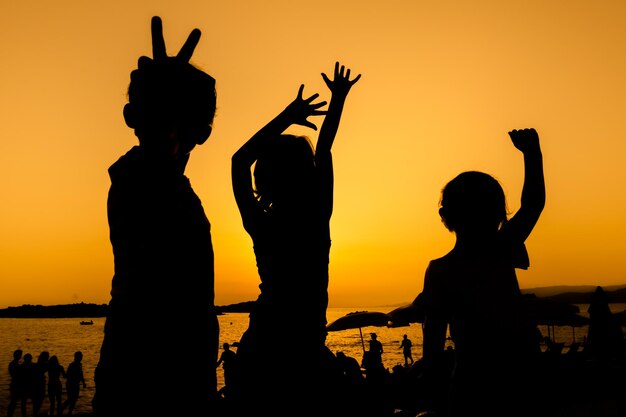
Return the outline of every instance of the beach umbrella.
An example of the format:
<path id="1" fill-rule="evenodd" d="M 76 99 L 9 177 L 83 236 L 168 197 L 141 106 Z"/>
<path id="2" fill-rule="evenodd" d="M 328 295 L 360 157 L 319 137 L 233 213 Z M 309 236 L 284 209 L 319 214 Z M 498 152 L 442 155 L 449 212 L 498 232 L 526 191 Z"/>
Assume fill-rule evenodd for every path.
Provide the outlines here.
<path id="1" fill-rule="evenodd" d="M 358 328 L 364 352 L 365 352 L 365 346 L 361 328 L 372 326 L 380 327 L 389 326 L 390 318 L 386 313 L 374 311 L 354 311 L 356 312 L 351 312 L 337 319 L 326 326 L 326 331 L 339 331 Z"/>
<path id="2" fill-rule="evenodd" d="M 391 327 L 396 327 L 410 324 L 411 323 L 424 323 L 425 313 L 422 293 L 420 293 L 413 302 L 396 308 L 387 313 L 391 317 L 390 324 Z"/>

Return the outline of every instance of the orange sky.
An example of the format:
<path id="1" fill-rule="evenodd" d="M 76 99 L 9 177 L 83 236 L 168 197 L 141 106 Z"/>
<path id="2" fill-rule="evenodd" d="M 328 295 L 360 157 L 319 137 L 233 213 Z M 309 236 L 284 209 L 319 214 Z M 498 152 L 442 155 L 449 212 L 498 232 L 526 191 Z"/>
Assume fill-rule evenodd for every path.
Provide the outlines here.
<path id="1" fill-rule="evenodd" d="M 455 241 L 436 215 L 440 188 L 460 171 L 474 169 L 491 173 L 503 183 L 511 211 L 518 209 L 523 167 L 521 155 L 509 142 L 507 130 L 535 126 L 542 140 L 548 197 L 546 209 L 527 243 L 532 268 L 518 273 L 521 286 L 625 284 L 626 220 L 626 129 L 626 3 L 622 1 L 371 1 L 367 0 L 161 1 L 6 0 L 0 4 L 0 131 L 0 307 L 25 304 L 108 303 L 113 264 L 106 217 L 107 167 L 137 142 L 132 131 L 125 126 L 122 114 L 129 74 L 140 55 L 151 54 L 150 17 L 160 14 L 170 52 L 175 53 L 194 26 L 204 32 L 192 61 L 217 79 L 218 107 L 213 136 L 193 153 L 187 172 L 212 224 L 216 263 L 216 304 L 228 304 L 257 298 L 259 283 L 250 239 L 243 229 L 230 186 L 230 157 L 247 139 L 295 97 L 299 84 L 305 83 L 305 95 L 318 91 L 324 100 L 330 97 L 319 73 L 331 73 L 336 59 L 363 75 L 348 99 L 333 152 L 335 163 L 335 207 L 332 223 L 330 306 L 376 306 L 407 302 L 419 294 L 427 261 L 445 254 Z M 316 141 L 315 132 L 293 128 L 294 133 L 307 133 Z"/>

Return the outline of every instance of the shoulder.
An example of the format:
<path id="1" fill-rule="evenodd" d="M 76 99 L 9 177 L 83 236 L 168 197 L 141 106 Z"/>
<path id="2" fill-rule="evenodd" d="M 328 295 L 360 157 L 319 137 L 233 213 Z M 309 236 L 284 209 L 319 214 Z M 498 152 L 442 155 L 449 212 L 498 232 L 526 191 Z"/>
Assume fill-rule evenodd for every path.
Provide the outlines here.
<path id="1" fill-rule="evenodd" d="M 431 260 L 428 265 L 426 269 L 425 276 L 425 281 L 431 281 L 435 280 L 438 281 L 445 280 L 451 276 L 451 272 L 454 268 L 457 263 L 456 257 L 452 251 L 447 254 L 439 258 Z"/>
<path id="2" fill-rule="evenodd" d="M 109 167 L 108 172 L 110 177 L 112 181 L 114 181 L 125 175 L 138 169 L 138 167 L 143 159 L 142 152 L 139 146 L 134 146 L 125 154 L 120 157 Z"/>
<path id="3" fill-rule="evenodd" d="M 450 297 L 456 285 L 455 282 L 459 275 L 455 272 L 458 261 L 452 251 L 444 256 L 430 261 L 426 270 L 423 289 L 422 293 L 423 297 L 424 308 L 430 310 L 434 308 L 439 310 L 443 306 Z"/>

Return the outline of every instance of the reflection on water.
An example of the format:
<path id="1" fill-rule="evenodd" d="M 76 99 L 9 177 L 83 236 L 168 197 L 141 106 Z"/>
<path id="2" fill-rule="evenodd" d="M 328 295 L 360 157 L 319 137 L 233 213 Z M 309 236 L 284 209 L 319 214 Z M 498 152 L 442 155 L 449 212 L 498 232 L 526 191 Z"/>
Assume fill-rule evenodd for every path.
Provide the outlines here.
<path id="1" fill-rule="evenodd" d="M 0 386 L 0 415 L 6 415 L 6 406 L 9 396 L 8 387 L 10 380 L 7 367 L 12 357 L 12 352 L 18 348 L 33 355 L 34 359 L 44 350 L 58 356 L 61 364 L 66 368 L 73 359 L 74 352 L 79 350 L 83 352 L 83 368 L 87 385 L 87 389 L 81 389 L 81 394 L 75 409 L 75 413 L 91 412 L 90 402 L 94 391 L 93 374 L 98 359 L 104 324 L 104 318 L 93 319 L 94 325 L 80 325 L 81 318 L 57 319 L 12 319 L 0 318 Z M 363 340 L 367 349 L 370 332 L 376 332 L 384 348 L 383 360 L 387 369 L 405 362 L 400 345 L 403 335 L 407 334 L 413 343 L 413 356 L 417 361 L 422 355 L 422 339 L 421 324 L 414 323 L 407 326 L 394 328 L 380 327 L 367 327 L 362 329 Z M 362 358 L 363 350 L 359 328 L 328 333 L 327 345 L 333 352 L 342 351 L 347 355 L 355 357 L 360 363 Z M 220 347 L 223 342 L 232 344 L 238 341 L 248 324 L 248 313 L 229 313 L 220 316 Z M 574 329 L 567 327 L 555 327 L 555 341 L 570 344 L 574 335 L 580 342 L 587 333 L 587 327 Z M 350 312 L 358 310 L 382 311 L 386 312 L 391 311 L 394 307 L 376 309 L 372 308 L 330 308 L 327 317 L 330 322 Z M 277 345 L 285 350 L 290 348 L 288 337 L 282 340 L 277 341 Z M 223 385 L 223 372 L 221 366 L 217 371 L 219 388 Z M 613 311 L 624 311 L 626 304 L 611 305 Z M 586 316 L 587 305 L 580 305 L 580 313 Z M 48 399 L 44 402 L 43 413 L 48 411 Z M 547 334 L 545 327 L 540 327 L 542 333 Z"/>

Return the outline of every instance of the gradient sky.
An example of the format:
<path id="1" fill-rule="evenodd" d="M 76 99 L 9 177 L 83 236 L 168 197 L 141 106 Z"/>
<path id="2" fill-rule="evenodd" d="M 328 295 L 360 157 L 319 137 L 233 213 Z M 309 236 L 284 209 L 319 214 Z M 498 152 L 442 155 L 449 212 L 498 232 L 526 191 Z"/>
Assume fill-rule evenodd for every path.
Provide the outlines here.
<path id="1" fill-rule="evenodd" d="M 230 183 L 230 157 L 247 139 L 295 98 L 300 83 L 305 84 L 305 95 L 319 92 L 323 100 L 330 95 L 319 73 L 331 73 L 337 60 L 363 76 L 350 93 L 333 151 L 335 166 L 335 208 L 331 223 L 330 306 L 378 306 L 411 301 L 420 291 L 427 262 L 448 252 L 455 238 L 443 227 L 437 213 L 440 190 L 446 182 L 465 169 L 488 171 L 503 183 L 511 213 L 518 209 L 523 176 L 522 155 L 511 145 L 506 132 L 516 128 L 535 127 L 542 141 L 548 197 L 545 211 L 527 243 L 532 268 L 518 273 L 521 287 L 588 284 L 609 285 L 626 283 L 626 128 L 626 1 L 479 1 L 365 0 L 163 1 L 3 0 L 0 4 L 0 203 L 0 307 L 28 304 L 108 303 L 113 264 L 106 215 L 108 167 L 138 141 L 122 118 L 126 87 L 139 55 L 151 55 L 150 18 L 161 15 L 168 52 L 174 55 L 195 26 L 203 33 L 192 62 L 217 78 L 218 108 L 212 137 L 194 151 L 187 172 L 212 224 L 216 264 L 216 303 L 220 305 L 256 299 L 259 283 L 251 241 L 242 226 Z M 295 127 L 288 132 L 308 134 L 315 143 L 317 132 Z"/>

